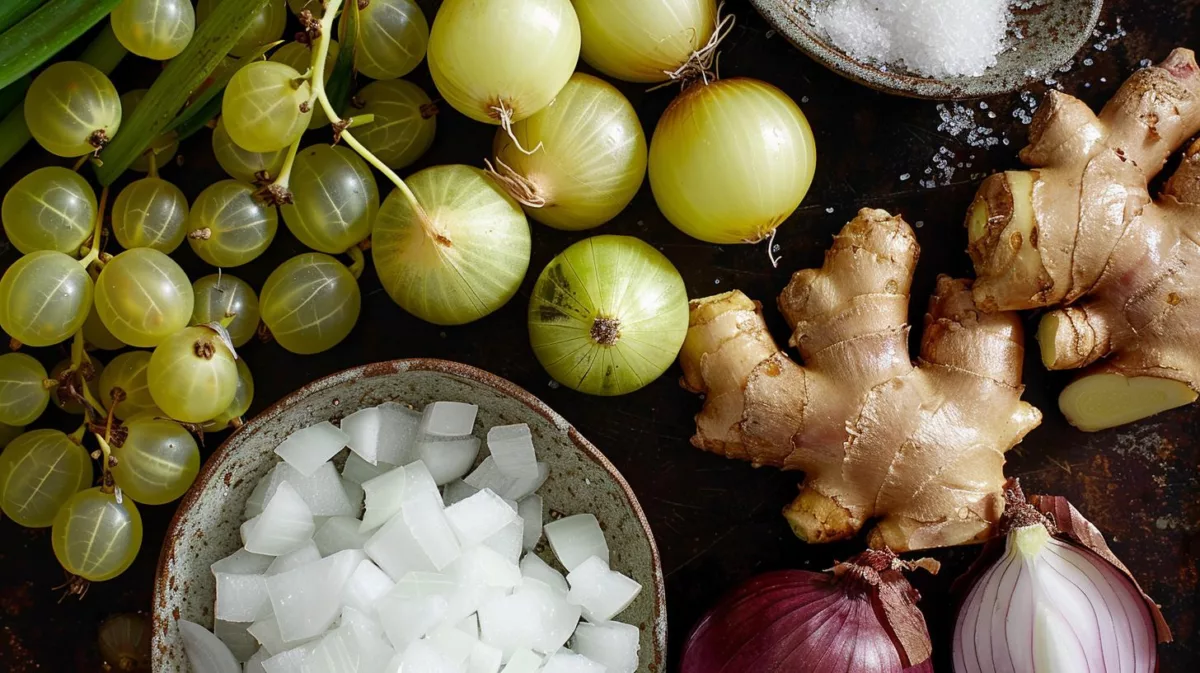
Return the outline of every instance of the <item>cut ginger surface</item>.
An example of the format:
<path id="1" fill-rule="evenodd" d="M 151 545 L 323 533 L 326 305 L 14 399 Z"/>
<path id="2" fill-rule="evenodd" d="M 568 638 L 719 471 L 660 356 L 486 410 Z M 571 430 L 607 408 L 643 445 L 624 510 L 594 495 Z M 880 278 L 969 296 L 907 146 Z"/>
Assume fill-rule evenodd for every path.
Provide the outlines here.
<path id="1" fill-rule="evenodd" d="M 967 217 L 969 249 L 976 270 L 975 301 L 988 311 L 1049 307 L 1036 333 L 1044 365 L 1051 369 L 1083 369 L 1061 394 L 1058 405 L 1071 424 L 1088 431 L 1116 426 L 1195 401 L 1200 387 L 1200 141 L 1192 143 L 1156 200 L 1147 187 L 1177 149 L 1200 130 L 1200 70 L 1191 51 L 1177 48 L 1162 64 L 1137 71 L 1121 88 L 1098 115 L 1074 97 L 1051 90 L 1034 118 L 1029 143 L 1019 156 L 1032 170 L 1012 171 L 990 177 L 982 185 Z"/>
<path id="2" fill-rule="evenodd" d="M 779 306 L 793 332 L 789 343 L 799 351 L 803 366 L 790 359 L 768 332 L 759 305 L 738 291 L 691 301 L 690 327 L 681 355 L 685 387 L 706 397 L 692 442 L 696 447 L 732 458 L 807 473 L 800 495 L 783 512 L 797 535 L 810 543 L 852 538 L 871 520 L 879 521 L 869 535 L 870 545 L 899 551 L 971 543 L 987 538 L 1003 510 L 1004 454 L 1040 423 L 1040 412 L 1020 399 L 1023 335 L 1019 319 L 1010 312 L 983 313 L 975 307 L 970 281 L 940 277 L 926 316 L 920 356 L 915 364 L 909 356 L 907 315 L 911 280 L 919 249 L 910 226 L 884 211 L 863 209 L 835 239 L 822 268 L 797 272 L 779 299 Z"/>

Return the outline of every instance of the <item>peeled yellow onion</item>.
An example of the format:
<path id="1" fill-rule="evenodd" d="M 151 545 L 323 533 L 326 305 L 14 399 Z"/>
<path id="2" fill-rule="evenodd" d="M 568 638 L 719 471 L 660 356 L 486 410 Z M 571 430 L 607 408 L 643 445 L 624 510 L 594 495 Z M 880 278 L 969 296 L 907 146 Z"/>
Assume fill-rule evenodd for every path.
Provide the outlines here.
<path id="1" fill-rule="evenodd" d="M 428 48 L 428 63 L 434 82 L 442 97 L 460 112 L 477 121 L 501 125 L 525 119 L 549 104 L 570 78 L 578 61 L 580 46 L 579 24 L 570 0 L 491 0 L 482 3 L 477 0 L 445 0 L 435 17 Z"/>
<path id="2" fill-rule="evenodd" d="M 591 75 L 576 72 L 551 104 L 532 116 L 513 125 L 510 134 L 498 129 L 494 144 L 497 179 L 534 220 L 558 229 L 581 230 L 596 227 L 612 219 L 630 203 L 644 180 L 647 162 L 646 140 L 639 120 L 631 104 L 615 87 Z M 527 154 L 522 148 L 539 148 Z"/>
<path id="3" fill-rule="evenodd" d="M 799 205 L 812 183 L 816 160 L 815 142 L 807 118 L 786 93 L 767 83 L 747 78 L 733 78 L 704 84 L 695 82 L 676 98 L 661 117 L 652 138 L 649 155 L 649 178 L 657 204 L 669 221 L 685 233 L 703 241 L 719 244 L 755 243 L 769 236 Z"/>
<path id="4" fill-rule="evenodd" d="M 574 0 L 582 35 L 582 57 L 588 64 L 607 75 L 630 82 L 653 83 L 665 81 L 710 40 L 716 28 L 717 12 L 716 0 Z"/>
<path id="5" fill-rule="evenodd" d="M 384 201 L 376 217 L 371 240 L 371 252 L 379 279 L 391 298 L 403 309 L 423 320 L 440 325 L 464 324 L 482 318 L 504 305 L 516 292 L 528 268 L 531 245 L 529 227 L 522 209 L 479 169 L 463 165 L 429 167 L 410 176 L 405 182 L 421 207 L 417 207 L 398 189 Z"/>

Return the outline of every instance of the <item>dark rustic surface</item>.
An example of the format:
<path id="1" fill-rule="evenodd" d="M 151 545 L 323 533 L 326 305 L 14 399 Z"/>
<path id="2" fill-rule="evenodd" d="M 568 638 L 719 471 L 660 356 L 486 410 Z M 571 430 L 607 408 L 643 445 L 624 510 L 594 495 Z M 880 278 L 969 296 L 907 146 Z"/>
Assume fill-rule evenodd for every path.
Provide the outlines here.
<path id="1" fill-rule="evenodd" d="M 695 621 L 722 593 L 758 571 L 795 567 L 820 569 L 860 549 L 861 541 L 815 548 L 793 538 L 778 511 L 793 496 L 799 476 L 707 456 L 687 444 L 699 400 L 677 387 L 677 368 L 636 394 L 614 399 L 590 398 L 551 384 L 528 348 L 524 314 L 532 281 L 551 257 L 587 233 L 561 233 L 535 224 L 532 267 L 519 296 L 501 311 L 469 326 L 441 329 L 408 316 L 392 303 L 369 268 L 361 280 L 364 302 L 359 324 L 343 345 L 309 358 L 288 354 L 277 345 L 253 343 L 242 351 L 257 379 L 256 411 L 314 378 L 364 362 L 405 357 L 437 357 L 469 363 L 508 378 L 545 400 L 609 455 L 638 493 L 657 535 L 668 585 L 672 662 Z M 1015 153 L 1025 140 L 1024 112 L 1031 106 L 1016 94 L 985 101 L 994 119 L 973 102 L 977 120 L 1010 143 L 977 149 L 942 126 L 937 103 L 891 98 L 840 79 L 816 65 L 775 35 L 744 1 L 729 2 L 740 21 L 722 50 L 721 75 L 747 75 L 777 84 L 799 102 L 815 128 L 819 154 L 816 182 L 801 208 L 780 230 L 781 267 L 772 270 L 764 246 L 713 246 L 686 238 L 658 214 L 647 183 L 630 209 L 598 232 L 637 235 L 661 249 L 680 269 L 693 298 L 737 287 L 770 306 L 794 270 L 819 264 L 830 238 L 859 207 L 874 206 L 901 212 L 915 225 L 923 249 L 914 290 L 912 317 L 918 321 L 937 272 L 968 274 L 962 216 L 982 175 L 1016 165 Z M 1162 605 L 1178 642 L 1161 648 L 1164 672 L 1196 670 L 1200 657 L 1197 635 L 1200 504 L 1200 408 L 1184 408 L 1126 428 L 1088 435 L 1067 427 L 1054 402 L 1067 376 L 1046 373 L 1031 352 L 1026 365 L 1027 399 L 1045 412 L 1046 421 L 1011 454 L 1007 473 L 1021 478 L 1028 491 L 1066 495 L 1107 534 L 1114 548 Z M 49 530 L 30 531 L 0 520 L 0 671 L 96 671 L 95 635 L 100 621 L 110 613 L 149 609 L 157 551 L 173 509 L 142 506 L 146 539 L 135 566 L 117 580 L 92 586 L 85 599 L 56 602 L 62 574 L 51 552 Z M 1098 37 L 1058 79 L 1065 90 L 1099 106 L 1144 59 L 1161 60 L 1174 45 L 1198 46 L 1197 2 L 1177 0 L 1111 0 Z M 947 588 L 975 554 L 974 548 L 933 552 L 945 564 L 940 578 L 916 578 L 938 652 L 938 669 L 948 671 L 953 606 Z M 416 167 L 456 162 L 480 165 L 494 131 L 444 109 L 435 147 Z M 162 171 L 193 199 L 207 184 L 224 177 L 212 158 L 207 130 L 183 144 L 184 166 Z M 303 249 L 283 228 L 265 257 L 232 272 L 259 288 L 272 268 Z M 648 135 L 673 93 L 620 85 L 640 113 Z M 0 172 L 0 192 L 51 157 L 32 145 Z M 113 77 L 121 90 L 147 86 L 158 66 L 129 58 Z M 175 255 L 194 278 L 210 271 L 185 246 Z M 59 348 L 34 351 L 48 366 L 65 355 Z M 54 411 L 41 422 L 67 429 L 73 420 Z M 948 177 L 934 158 L 940 154 L 956 170 Z M 17 258 L 5 243 L 0 268 Z M 782 322 L 771 307 L 768 316 L 782 337 Z M 424 65 L 414 77 L 429 87 Z M 929 189 L 918 182 L 933 177 L 939 184 Z M 1039 100 L 1045 85 L 1029 88 Z M 206 453 L 221 439 L 210 436 Z"/>

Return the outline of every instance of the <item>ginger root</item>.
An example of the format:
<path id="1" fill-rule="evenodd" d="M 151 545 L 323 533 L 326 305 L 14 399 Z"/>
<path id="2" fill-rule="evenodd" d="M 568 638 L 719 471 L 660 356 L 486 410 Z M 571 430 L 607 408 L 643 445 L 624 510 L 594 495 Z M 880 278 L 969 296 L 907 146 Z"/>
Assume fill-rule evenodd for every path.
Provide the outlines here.
<path id="1" fill-rule="evenodd" d="M 978 306 L 988 311 L 1054 307 L 1042 317 L 1037 336 L 1044 365 L 1050 369 L 1085 369 L 1061 394 L 1058 404 L 1069 422 L 1088 432 L 1131 422 L 1196 400 L 1200 381 L 1200 141 L 1193 143 L 1157 200 L 1150 199 L 1148 184 L 1162 169 L 1170 155 L 1200 130 L 1200 70 L 1191 51 L 1177 48 L 1161 65 L 1136 72 L 1097 116 L 1076 98 L 1052 90 L 1033 120 L 1029 144 L 1019 156 L 1033 170 L 1008 172 L 985 179 L 967 217 L 969 251 L 978 276 L 973 292 Z"/>
<path id="2" fill-rule="evenodd" d="M 799 497 L 783 511 L 796 534 L 810 543 L 852 538 L 870 519 L 881 519 L 868 538 L 871 545 L 901 551 L 974 542 L 987 538 L 1003 510 L 1004 454 L 1041 422 L 1038 410 L 1021 400 L 1022 328 L 1014 313 L 980 313 L 973 303 L 970 281 L 940 277 L 926 316 L 920 359 L 915 365 L 909 356 L 907 315 L 911 281 L 919 250 L 910 226 L 884 211 L 863 209 L 835 239 L 822 268 L 797 272 L 778 301 L 793 334 L 789 343 L 798 349 L 806 366 L 796 365 L 769 335 L 759 305 L 738 291 L 691 301 L 690 326 L 681 355 L 685 388 L 706 396 L 692 443 L 700 449 L 753 462 L 807 473 Z"/>

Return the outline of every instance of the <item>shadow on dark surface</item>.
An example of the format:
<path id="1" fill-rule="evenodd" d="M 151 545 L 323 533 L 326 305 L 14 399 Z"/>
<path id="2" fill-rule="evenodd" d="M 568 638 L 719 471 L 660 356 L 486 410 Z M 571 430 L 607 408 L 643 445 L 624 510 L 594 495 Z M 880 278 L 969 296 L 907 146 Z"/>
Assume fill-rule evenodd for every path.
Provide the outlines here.
<path id="1" fill-rule="evenodd" d="M 1024 144 L 1028 112 L 1047 88 L 955 106 L 886 96 L 840 79 L 800 54 L 772 31 L 744 1 L 728 3 L 740 21 L 723 48 L 720 74 L 754 76 L 779 86 L 801 104 L 817 135 L 817 178 L 803 205 L 778 232 L 781 266 L 772 269 L 765 246 L 713 246 L 683 236 L 658 213 L 647 181 L 632 205 L 613 222 L 594 232 L 560 232 L 533 223 L 533 258 L 521 292 L 503 310 L 468 326 L 443 328 L 418 321 L 392 303 L 369 265 L 361 280 L 364 307 L 358 325 L 342 345 L 316 356 L 295 356 L 272 344 L 253 342 L 241 351 L 256 377 L 255 412 L 314 378 L 366 362 L 409 357 L 434 357 L 465 362 L 509 379 L 546 401 L 608 455 L 637 493 L 656 533 L 667 578 L 672 670 L 691 626 L 726 591 L 755 573 L 782 568 L 824 569 L 860 550 L 862 542 L 810 547 L 793 537 L 779 511 L 792 497 L 800 477 L 703 454 L 688 445 L 700 400 L 678 387 L 678 366 L 642 391 L 620 398 L 590 398 L 551 383 L 530 350 L 524 317 L 531 287 L 544 265 L 567 245 L 594 233 L 635 235 L 664 252 L 679 269 L 693 298 L 737 288 L 763 302 L 777 338 L 787 334 L 773 301 L 794 270 L 819 265 L 832 236 L 862 206 L 880 207 L 903 214 L 915 227 L 923 249 L 914 285 L 910 317 L 918 326 L 937 273 L 969 274 L 962 219 L 980 178 L 1017 164 L 1015 151 Z M 1163 606 L 1177 643 L 1161 648 L 1163 671 L 1194 670 L 1200 661 L 1197 633 L 1200 527 L 1200 411 L 1186 407 L 1129 427 L 1087 435 L 1069 428 L 1057 410 L 1056 395 L 1070 375 L 1046 373 L 1032 350 L 1027 356 L 1025 399 L 1044 410 L 1046 421 L 1010 454 L 1007 474 L 1021 478 L 1027 492 L 1065 495 L 1106 534 L 1114 550 Z M 26 530 L 0 520 L 0 670 L 96 671 L 96 628 L 109 613 L 149 609 L 158 550 L 174 508 L 144 506 L 145 544 L 134 566 L 116 580 L 94 585 L 84 600 L 55 601 L 63 575 L 51 552 L 49 530 Z M 1161 60 L 1173 46 L 1200 47 L 1195 1 L 1112 0 L 1095 44 L 1085 48 L 1070 71 L 1055 74 L 1063 89 L 1098 107 L 1144 59 Z M 932 552 L 944 564 L 941 577 L 914 576 L 937 650 L 938 670 L 948 670 L 953 616 L 949 587 L 978 551 L 970 548 Z M 490 150 L 494 127 L 476 124 L 443 105 L 434 149 L 404 173 L 447 162 L 480 165 Z M 183 164 L 161 171 L 192 199 L 206 186 L 225 177 L 212 156 L 207 129 L 183 143 Z M 283 226 L 264 257 L 230 272 L 259 289 L 271 270 L 303 249 Z M 638 111 L 648 136 L 674 93 L 618 83 Z M 953 133 L 942 117 L 966 109 L 1000 141 L 990 148 L 970 146 L 967 131 Z M 59 161 L 32 144 L 0 171 L 2 192 L 31 169 Z M 112 78 L 120 91 L 147 86 L 159 65 L 130 56 Z M 174 256 L 193 279 L 211 272 L 185 245 Z M 75 421 L 54 410 L 38 424 L 71 429 Z M 65 355 L 58 347 L 30 351 L 49 366 Z M 411 78 L 434 94 L 425 64 Z M 0 266 L 12 264 L 18 254 L 4 243 Z M 311 142 L 329 142 L 328 130 L 310 133 Z M 1106 41 L 1119 21 L 1127 35 Z M 206 457 L 223 437 L 207 437 Z"/>

